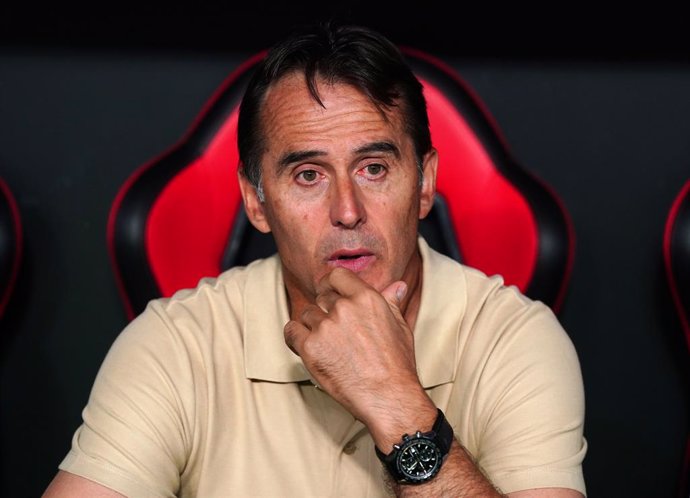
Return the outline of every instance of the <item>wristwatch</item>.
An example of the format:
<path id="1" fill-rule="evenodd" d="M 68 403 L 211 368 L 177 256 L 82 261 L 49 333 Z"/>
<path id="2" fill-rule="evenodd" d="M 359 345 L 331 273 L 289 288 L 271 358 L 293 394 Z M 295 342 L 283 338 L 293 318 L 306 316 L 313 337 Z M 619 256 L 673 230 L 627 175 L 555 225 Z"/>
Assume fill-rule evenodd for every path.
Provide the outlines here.
<path id="1" fill-rule="evenodd" d="M 398 483 L 407 484 L 418 484 L 429 481 L 438 473 L 449 452 L 453 438 L 453 431 L 442 411 L 438 408 L 438 414 L 435 422 L 430 432 L 423 433 L 418 431 L 413 435 L 403 434 L 401 442 L 393 446 L 393 451 L 387 455 L 383 454 L 379 449 L 375 448 L 377 456 L 385 465 L 391 475 Z"/>

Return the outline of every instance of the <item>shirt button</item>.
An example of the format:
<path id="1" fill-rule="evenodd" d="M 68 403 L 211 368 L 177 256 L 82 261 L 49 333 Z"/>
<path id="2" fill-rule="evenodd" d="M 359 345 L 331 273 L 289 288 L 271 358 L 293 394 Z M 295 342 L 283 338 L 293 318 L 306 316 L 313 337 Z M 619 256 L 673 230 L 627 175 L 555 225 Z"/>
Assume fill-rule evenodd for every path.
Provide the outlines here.
<path id="1" fill-rule="evenodd" d="M 357 449 L 357 447 L 353 442 L 349 442 L 344 446 L 343 451 L 344 453 L 350 455 L 354 453 Z"/>

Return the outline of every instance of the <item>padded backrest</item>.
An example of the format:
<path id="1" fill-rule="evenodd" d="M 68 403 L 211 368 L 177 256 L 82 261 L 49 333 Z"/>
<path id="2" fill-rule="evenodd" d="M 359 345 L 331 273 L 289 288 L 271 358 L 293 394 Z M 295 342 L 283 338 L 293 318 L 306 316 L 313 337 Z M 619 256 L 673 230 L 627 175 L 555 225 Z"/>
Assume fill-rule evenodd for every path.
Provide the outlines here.
<path id="1" fill-rule="evenodd" d="M 408 61 L 424 85 L 434 145 L 439 151 L 438 198 L 431 216 L 420 228 L 433 247 L 489 274 L 501 274 L 507 283 L 515 285 L 529 296 L 543 301 L 558 311 L 566 288 L 573 257 L 574 235 L 566 210 L 550 188 L 519 165 L 512 157 L 494 122 L 478 98 L 453 69 L 427 54 L 411 49 L 404 49 Z M 121 189 L 113 205 L 108 226 L 108 236 L 112 262 L 128 315 L 132 317 L 140 312 L 151 298 L 170 295 L 180 288 L 195 286 L 202 277 L 216 275 L 224 269 L 271 253 L 275 248 L 270 237 L 263 237 L 249 225 L 243 212 L 236 174 L 238 159 L 236 136 L 238 106 L 252 67 L 265 54 L 257 54 L 233 72 L 211 99 L 183 139 L 168 151 L 137 170 Z"/>
<path id="2" fill-rule="evenodd" d="M 438 192 L 446 201 L 463 262 L 490 275 L 501 274 L 507 283 L 515 285 L 532 298 L 541 300 L 558 310 L 562 303 L 574 255 L 574 232 L 566 209 L 551 188 L 517 163 L 489 112 L 467 83 L 451 68 L 438 59 L 418 51 L 407 50 L 409 60 L 415 72 L 425 85 L 425 93 L 428 103 L 433 143 L 439 150 Z"/>
<path id="3" fill-rule="evenodd" d="M 667 216 L 664 233 L 663 246 L 663 255 L 668 283 L 671 293 L 686 340 L 690 353 L 690 179 L 683 186 L 674 200 Z M 686 448 L 679 487 L 679 497 L 690 497 L 690 433 L 686 442 Z"/>
<path id="4" fill-rule="evenodd" d="M 19 210 L 9 187 L 4 180 L 0 177 L 0 318 L 3 315 L 16 281 L 22 250 L 22 234 Z"/>
<path id="5" fill-rule="evenodd" d="M 690 349 L 690 180 L 688 180 L 677 195 L 667 216 L 664 233 L 663 252 L 667 278 L 671 292 L 687 341 L 688 346 Z"/>

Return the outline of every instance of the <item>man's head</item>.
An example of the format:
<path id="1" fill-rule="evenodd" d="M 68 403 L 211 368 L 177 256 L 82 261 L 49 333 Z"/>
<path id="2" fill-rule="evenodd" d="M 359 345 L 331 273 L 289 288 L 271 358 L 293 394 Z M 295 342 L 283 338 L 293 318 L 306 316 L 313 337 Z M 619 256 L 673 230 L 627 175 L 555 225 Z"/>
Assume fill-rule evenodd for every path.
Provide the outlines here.
<path id="1" fill-rule="evenodd" d="M 436 154 L 431 145 L 426 108 L 421 85 L 407 66 L 396 47 L 380 35 L 360 27 L 320 27 L 314 31 L 293 36 L 272 49 L 251 80 L 240 110 L 238 138 L 242 167 L 239 177 L 248 218 L 260 231 L 273 233 L 283 266 L 285 282 L 292 303 L 313 302 L 317 282 L 334 267 L 343 266 L 358 273 L 362 279 L 379 290 L 400 278 L 412 283 L 418 278 L 421 266 L 416 245 L 418 220 L 426 215 L 431 207 L 435 188 Z"/>
<path id="2" fill-rule="evenodd" d="M 406 130 L 414 142 L 418 163 L 432 147 L 426 105 L 421 84 L 407 65 L 397 47 L 379 33 L 360 26 L 345 26 L 333 27 L 324 23 L 297 33 L 274 46 L 256 70 L 248 86 L 241 105 L 238 127 L 238 146 L 244 174 L 256 188 L 261 189 L 261 157 L 266 145 L 260 117 L 260 110 L 268 89 L 287 74 L 296 72 L 304 75 L 311 95 L 316 101 L 320 101 L 317 78 L 332 84 L 339 83 L 351 85 L 359 90 L 381 109 L 399 108 L 402 113 Z"/>

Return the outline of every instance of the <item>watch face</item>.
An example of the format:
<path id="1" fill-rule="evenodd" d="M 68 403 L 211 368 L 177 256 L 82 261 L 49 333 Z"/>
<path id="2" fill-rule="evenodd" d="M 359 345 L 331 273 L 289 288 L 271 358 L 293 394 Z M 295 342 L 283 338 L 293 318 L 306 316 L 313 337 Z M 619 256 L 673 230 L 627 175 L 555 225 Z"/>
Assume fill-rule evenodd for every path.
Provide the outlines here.
<path id="1" fill-rule="evenodd" d="M 432 440 L 424 438 L 408 439 L 401 447 L 398 456 L 397 463 L 398 471 L 408 480 L 412 482 L 421 482 L 427 480 L 432 477 L 439 471 L 442 461 L 440 450 Z"/>

